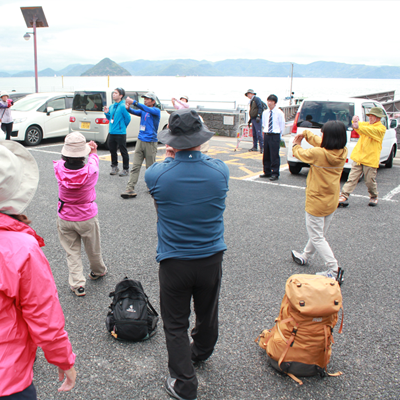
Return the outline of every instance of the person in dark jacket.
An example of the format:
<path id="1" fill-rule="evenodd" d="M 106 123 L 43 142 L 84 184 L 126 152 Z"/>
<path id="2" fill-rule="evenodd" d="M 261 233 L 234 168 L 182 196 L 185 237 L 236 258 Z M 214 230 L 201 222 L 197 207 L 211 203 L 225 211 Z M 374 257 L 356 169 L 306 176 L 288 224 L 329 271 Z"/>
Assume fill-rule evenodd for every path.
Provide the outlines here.
<path id="1" fill-rule="evenodd" d="M 248 123 L 249 127 L 252 125 L 253 143 L 253 147 L 248 151 L 258 151 L 258 141 L 260 145 L 260 153 L 263 153 L 263 147 L 264 149 L 262 130 L 261 121 L 263 110 L 262 103 L 260 98 L 256 96 L 256 94 L 253 89 L 248 89 L 244 95 L 250 99 L 250 118 Z"/>
<path id="2" fill-rule="evenodd" d="M 123 161 L 123 170 L 118 176 L 127 176 L 129 173 L 129 157 L 126 145 L 126 129 L 131 120 L 131 117 L 127 111 L 125 105 L 125 101 L 122 100 L 125 95 L 124 89 L 120 88 L 116 88 L 112 94 L 114 102 L 110 107 L 104 107 L 103 111 L 104 111 L 106 117 L 109 121 L 109 132 L 108 145 L 111 155 L 111 170 L 110 175 L 116 175 L 119 171 L 117 149 L 119 147 Z"/>
<path id="3" fill-rule="evenodd" d="M 229 169 L 223 161 L 201 154 L 200 146 L 214 135 L 203 123 L 195 110 L 183 109 L 170 114 L 168 128 L 159 133 L 159 140 L 167 145 L 166 157 L 164 162 L 154 164 L 146 171 L 145 181 L 155 202 L 158 217 L 157 226 L 158 237 L 157 260 L 160 264 L 159 272 L 161 313 L 163 321 L 169 360 L 168 364 L 170 375 L 166 379 L 165 388 L 169 395 L 179 400 L 196 400 L 198 383 L 193 363 L 204 361 L 211 356 L 218 338 L 218 305 L 222 274 L 222 264 L 223 254 L 227 247 L 224 241 L 224 223 L 223 216 L 228 189 Z M 191 330 L 192 344 L 188 336 L 189 320 L 192 297 L 196 316 L 195 327 Z"/>
<path id="4" fill-rule="evenodd" d="M 126 105 L 128 112 L 141 118 L 139 135 L 136 143 L 133 161 L 133 165 L 130 173 L 130 177 L 126 189 L 120 196 L 125 199 L 136 197 L 138 194 L 133 190 L 138 181 L 141 167 L 144 160 L 146 160 L 146 170 L 156 161 L 157 147 L 158 140 L 157 135 L 161 114 L 160 109 L 155 107 L 156 97 L 154 93 L 149 92 L 140 97 L 144 98 L 144 105 L 128 97 L 126 101 Z M 138 109 L 134 109 L 129 106 L 133 104 Z"/>

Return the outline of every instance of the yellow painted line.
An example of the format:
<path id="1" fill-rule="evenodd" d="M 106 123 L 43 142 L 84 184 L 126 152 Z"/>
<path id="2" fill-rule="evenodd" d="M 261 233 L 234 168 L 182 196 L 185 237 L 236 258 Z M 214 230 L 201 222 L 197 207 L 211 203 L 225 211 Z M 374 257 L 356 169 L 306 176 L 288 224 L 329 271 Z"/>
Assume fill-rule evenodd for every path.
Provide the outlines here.
<path id="1" fill-rule="evenodd" d="M 248 170 L 244 172 L 249 172 L 249 174 L 245 176 L 241 177 L 232 177 L 231 175 L 230 179 L 243 180 L 247 178 L 249 178 L 253 177 L 258 176 L 264 172 L 262 170 L 256 173 L 253 173 L 252 171 L 245 169 Z"/>
<path id="2" fill-rule="evenodd" d="M 231 147 L 236 148 L 236 145 L 229 143 L 224 143 L 228 146 Z"/>
<path id="3" fill-rule="evenodd" d="M 236 162 L 240 160 L 238 159 L 232 159 L 234 160 L 225 161 L 225 164 L 236 165 L 246 165 L 243 163 L 238 163 Z"/>
<path id="4" fill-rule="evenodd" d="M 239 169 L 245 172 L 249 175 L 253 175 L 254 172 L 245 167 L 239 167 Z"/>
<path id="5" fill-rule="evenodd" d="M 231 154 L 231 156 L 235 157 L 239 157 L 243 159 L 250 159 L 261 160 L 263 155 L 261 153 L 255 154 L 251 154 L 254 152 L 248 152 L 244 153 L 239 153 Z"/>

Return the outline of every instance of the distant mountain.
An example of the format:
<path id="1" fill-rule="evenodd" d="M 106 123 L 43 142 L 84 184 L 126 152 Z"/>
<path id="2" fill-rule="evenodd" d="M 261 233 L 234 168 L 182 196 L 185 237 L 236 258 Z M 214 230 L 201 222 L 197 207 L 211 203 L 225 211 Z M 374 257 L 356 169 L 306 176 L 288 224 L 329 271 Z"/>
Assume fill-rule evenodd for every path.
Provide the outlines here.
<path id="1" fill-rule="evenodd" d="M 57 75 L 70 76 L 81 76 L 81 74 L 85 72 L 94 66 L 94 64 L 72 64 L 57 72 Z"/>
<path id="2" fill-rule="evenodd" d="M 80 75 L 83 76 L 108 76 L 106 75 L 115 76 L 131 76 L 131 73 L 127 71 L 127 70 L 108 58 L 105 58 L 97 64 L 85 72 Z"/>
<path id="3" fill-rule="evenodd" d="M 35 76 L 34 71 L 22 71 L 11 75 L 11 77 L 33 77 Z"/>
<path id="4" fill-rule="evenodd" d="M 49 68 L 39 72 L 39 76 L 104 76 L 108 75 L 115 76 L 126 76 L 130 75 L 139 76 L 225 76 L 250 77 L 288 77 L 291 72 L 291 63 L 287 62 L 278 63 L 260 59 L 229 59 L 217 62 L 201 61 L 189 59 L 163 60 L 156 61 L 140 60 L 116 63 L 106 58 L 95 65 L 89 64 L 72 64 L 59 71 L 55 71 Z M 371 66 L 320 61 L 308 64 L 294 64 L 294 77 L 317 78 L 386 79 L 400 79 L 400 67 L 384 66 Z M 34 77 L 33 71 L 23 71 L 15 74 L 0 71 L 0 77 Z"/>
<path id="5" fill-rule="evenodd" d="M 50 68 L 48 68 L 44 70 L 38 72 L 38 76 L 41 77 L 47 77 L 57 75 L 57 72 Z"/>

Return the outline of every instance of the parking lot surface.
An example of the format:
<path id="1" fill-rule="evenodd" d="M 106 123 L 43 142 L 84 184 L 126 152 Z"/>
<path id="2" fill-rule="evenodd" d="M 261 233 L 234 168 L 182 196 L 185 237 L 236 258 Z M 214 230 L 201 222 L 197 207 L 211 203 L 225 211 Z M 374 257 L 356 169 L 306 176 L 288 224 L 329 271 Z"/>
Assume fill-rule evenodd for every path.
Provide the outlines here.
<path id="1" fill-rule="evenodd" d="M 335 341 L 328 372 L 343 371 L 343 376 L 328 378 L 304 378 L 302 386 L 274 370 L 268 363 L 266 355 L 254 341 L 262 329 L 271 328 L 278 314 L 287 278 L 294 273 L 313 273 L 325 269 L 317 255 L 308 267 L 300 267 L 291 260 L 291 249 L 302 250 L 307 240 L 304 217 L 305 188 L 308 169 L 303 169 L 299 175 L 291 175 L 285 165 L 285 149 L 281 149 L 282 169 L 279 181 L 273 182 L 257 177 L 262 171 L 262 154 L 247 151 L 251 143 L 245 143 L 235 152 L 236 141 L 228 138 L 217 137 L 212 139 L 208 155 L 224 160 L 229 167 L 231 175 L 225 218 L 225 238 L 228 248 L 223 261 L 223 280 L 220 301 L 220 336 L 213 356 L 196 370 L 199 382 L 198 400 L 231 399 L 395 399 L 400 398 L 400 348 L 399 344 L 400 314 L 399 234 L 400 210 L 400 167 L 396 164 L 392 169 L 380 168 L 377 177 L 380 201 L 377 207 L 368 207 L 368 194 L 364 182 L 360 182 L 350 199 L 350 207 L 337 210 L 327 238 L 344 272 L 345 281 L 342 287 L 344 310 L 344 334 L 338 335 L 338 325 L 333 332 Z M 100 150 L 100 176 L 97 189 L 103 256 L 110 273 L 97 281 L 86 281 L 86 297 L 78 298 L 69 290 L 66 256 L 59 243 L 56 226 L 58 190 L 51 162 L 60 158 L 62 143 L 52 140 L 30 149 L 40 168 L 40 181 L 38 191 L 26 213 L 33 221 L 32 226 L 45 241 L 44 251 L 51 265 L 66 320 L 66 327 L 76 356 L 77 385 L 70 393 L 57 394 L 57 368 L 47 363 L 40 349 L 34 367 L 34 379 L 39 399 L 169 399 L 163 388 L 164 377 L 168 374 L 166 346 L 161 321 L 157 334 L 149 340 L 141 343 L 131 343 L 114 340 L 105 328 L 105 319 L 111 299 L 107 296 L 124 276 L 141 281 L 152 304 L 159 310 L 158 265 L 155 260 L 157 240 L 155 207 L 144 183 L 144 166 L 136 189 L 138 198 L 125 200 L 120 197 L 128 178 L 110 175 L 110 159 L 107 150 Z M 165 148 L 160 144 L 158 159 L 164 159 Z M 87 259 L 84 255 L 86 275 L 89 271 Z"/>

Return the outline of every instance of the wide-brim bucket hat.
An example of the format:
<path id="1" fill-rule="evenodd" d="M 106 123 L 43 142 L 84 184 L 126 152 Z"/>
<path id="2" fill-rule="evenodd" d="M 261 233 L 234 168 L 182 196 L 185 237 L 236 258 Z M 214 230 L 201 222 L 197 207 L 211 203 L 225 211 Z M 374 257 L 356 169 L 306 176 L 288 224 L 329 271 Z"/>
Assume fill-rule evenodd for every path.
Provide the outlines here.
<path id="1" fill-rule="evenodd" d="M 214 134 L 201 120 L 199 115 L 195 110 L 187 109 L 181 109 L 171 113 L 169 120 L 168 128 L 161 131 L 158 135 L 158 140 L 161 142 L 179 150 L 187 149 L 199 146 L 209 140 Z"/>
<path id="2" fill-rule="evenodd" d="M 381 118 L 385 117 L 385 114 L 381 108 L 377 107 L 372 107 L 368 113 L 365 115 L 373 115 L 377 117 L 377 118 Z"/>
<path id="3" fill-rule="evenodd" d="M 9 95 L 7 91 L 1 91 L 0 94 L 0 98 L 4 96 L 10 97 L 9 96 Z"/>
<path id="4" fill-rule="evenodd" d="M 61 154 L 66 157 L 76 158 L 83 157 L 87 156 L 91 150 L 90 146 L 86 142 L 86 138 L 79 132 L 71 132 L 66 136 L 65 140 L 64 145 L 61 151 Z"/>
<path id="5" fill-rule="evenodd" d="M 252 89 L 248 89 L 245 94 L 246 97 L 248 93 L 256 95 L 256 92 Z"/>
<path id="6" fill-rule="evenodd" d="M 37 188 L 39 180 L 39 170 L 36 161 L 29 151 L 23 146 L 14 141 L 6 140 L 0 142 L 0 212 L 9 215 L 21 215 L 33 198 Z"/>

